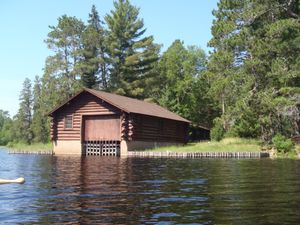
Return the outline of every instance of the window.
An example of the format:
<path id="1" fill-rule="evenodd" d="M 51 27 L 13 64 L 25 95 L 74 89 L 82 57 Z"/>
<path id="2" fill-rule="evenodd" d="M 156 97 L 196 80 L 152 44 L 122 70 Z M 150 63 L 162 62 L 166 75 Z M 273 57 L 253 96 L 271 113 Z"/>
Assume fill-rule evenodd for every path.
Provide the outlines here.
<path id="1" fill-rule="evenodd" d="M 73 116 L 66 116 L 65 119 L 65 128 L 68 129 L 72 129 L 73 127 Z"/>

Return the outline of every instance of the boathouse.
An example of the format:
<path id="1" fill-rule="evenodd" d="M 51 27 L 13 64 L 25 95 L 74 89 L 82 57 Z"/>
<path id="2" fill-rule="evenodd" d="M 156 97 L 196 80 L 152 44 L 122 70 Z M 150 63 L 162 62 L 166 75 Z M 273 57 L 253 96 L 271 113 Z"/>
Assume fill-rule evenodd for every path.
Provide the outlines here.
<path id="1" fill-rule="evenodd" d="M 53 143 L 53 154 L 72 154 L 95 155 L 127 155 L 128 151 L 178 144 L 185 144 L 188 140 L 188 135 L 189 121 L 170 111 L 156 104 L 151 103 L 131 98 L 96 90 L 84 88 L 83 90 L 49 113 L 51 119 L 51 139 Z"/>
<path id="2" fill-rule="evenodd" d="M 190 125 L 189 130 L 189 141 L 195 142 L 193 141 L 199 141 L 210 140 L 210 128 L 204 126 L 198 125 Z"/>

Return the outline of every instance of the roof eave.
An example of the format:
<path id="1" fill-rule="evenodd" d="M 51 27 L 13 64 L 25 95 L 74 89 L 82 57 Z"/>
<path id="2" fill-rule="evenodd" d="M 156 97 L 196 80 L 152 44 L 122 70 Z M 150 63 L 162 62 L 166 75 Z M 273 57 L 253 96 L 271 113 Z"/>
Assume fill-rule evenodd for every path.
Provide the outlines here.
<path id="1" fill-rule="evenodd" d="M 155 117 L 163 119 L 174 120 L 174 121 L 183 122 L 191 124 L 192 122 L 186 119 L 181 117 L 183 119 L 176 119 L 170 118 L 159 116 L 150 115 L 141 113 L 133 112 L 129 112 L 129 113 L 141 115 L 146 116 Z"/>

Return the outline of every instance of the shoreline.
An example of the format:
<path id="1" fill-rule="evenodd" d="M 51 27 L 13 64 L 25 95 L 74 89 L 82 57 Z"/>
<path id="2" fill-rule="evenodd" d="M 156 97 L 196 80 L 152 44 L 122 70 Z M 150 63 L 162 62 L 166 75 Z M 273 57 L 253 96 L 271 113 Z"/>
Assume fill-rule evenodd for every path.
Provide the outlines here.
<path id="1" fill-rule="evenodd" d="M 156 158 L 262 158 L 264 157 L 284 159 L 300 159 L 300 148 L 298 144 L 292 152 L 284 153 L 277 152 L 274 148 L 268 149 L 260 145 L 257 140 L 236 138 L 226 138 L 219 142 L 210 141 L 194 142 L 189 143 L 183 146 L 176 146 L 160 147 L 152 149 L 148 149 L 137 151 L 131 151 L 124 155 L 124 157 L 138 157 L 143 158 L 147 157 Z M 4 150 L 5 150 L 10 154 L 25 154 L 48 155 L 54 155 L 52 148 L 52 143 L 34 143 L 30 145 L 19 143 L 18 143 L 7 146 L 0 146 Z"/>

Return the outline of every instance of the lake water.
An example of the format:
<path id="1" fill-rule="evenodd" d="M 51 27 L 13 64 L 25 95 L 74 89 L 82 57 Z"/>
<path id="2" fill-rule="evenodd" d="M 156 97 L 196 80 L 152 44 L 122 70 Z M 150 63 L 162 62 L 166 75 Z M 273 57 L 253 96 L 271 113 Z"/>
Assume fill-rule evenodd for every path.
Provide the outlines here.
<path id="1" fill-rule="evenodd" d="M 0 223 L 17 224 L 252 224 L 300 224 L 300 160 L 244 159 L 162 159 L 90 157 L 63 157 L 32 155 L 10 155 L 4 150 L 0 150 L 0 178 L 14 179 L 21 176 L 26 177 L 26 183 L 22 185 L 16 184 L 0 185 Z"/>

